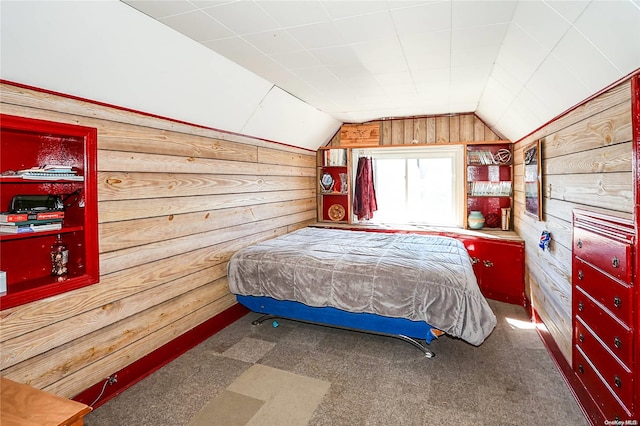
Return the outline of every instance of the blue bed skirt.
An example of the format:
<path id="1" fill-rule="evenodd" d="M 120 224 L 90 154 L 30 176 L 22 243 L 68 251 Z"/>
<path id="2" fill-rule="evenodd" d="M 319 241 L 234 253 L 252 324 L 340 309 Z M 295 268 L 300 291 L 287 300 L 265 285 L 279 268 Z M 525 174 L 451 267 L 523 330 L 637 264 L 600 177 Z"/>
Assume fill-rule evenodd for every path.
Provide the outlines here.
<path id="1" fill-rule="evenodd" d="M 276 316 L 282 318 L 314 323 L 359 331 L 363 331 L 394 336 L 398 335 L 412 338 L 425 340 L 428 345 L 437 336 L 433 333 L 434 328 L 425 322 L 421 322 L 400 318 L 395 318 L 366 313 L 353 313 L 330 307 L 311 307 L 299 302 L 278 300 L 268 297 L 236 295 L 238 302 L 254 312 Z"/>

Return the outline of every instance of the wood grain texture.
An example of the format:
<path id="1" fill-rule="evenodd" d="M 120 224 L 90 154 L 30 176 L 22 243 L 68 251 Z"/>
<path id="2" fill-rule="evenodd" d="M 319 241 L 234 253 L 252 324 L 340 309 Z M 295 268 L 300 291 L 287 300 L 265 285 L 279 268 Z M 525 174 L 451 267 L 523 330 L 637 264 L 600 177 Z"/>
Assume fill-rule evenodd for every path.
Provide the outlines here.
<path id="1" fill-rule="evenodd" d="M 236 303 L 226 284 L 226 262 L 239 248 L 292 231 L 316 220 L 316 185 L 315 152 L 144 115 L 28 89 L 2 84 L 1 113 L 90 126 L 98 129 L 98 195 L 100 263 L 100 282 L 59 296 L 0 311 L 1 342 L 0 363 L 1 374 L 66 397 L 72 397 Z"/>
<path id="2" fill-rule="evenodd" d="M 100 172 L 98 174 L 98 201 L 108 200 L 145 199 L 196 196 L 218 194 L 234 194 L 291 190 L 303 190 L 312 188 L 315 192 L 316 181 L 315 176 L 283 176 L 232 174 L 225 175 L 205 174 L 180 174 L 129 172 Z"/>
<path id="3" fill-rule="evenodd" d="M 550 123 L 517 143 L 514 150 L 514 223 L 516 231 L 524 240 L 527 248 L 526 267 L 528 282 L 528 291 L 537 310 L 568 362 L 572 363 L 571 350 L 571 290 L 572 212 L 575 207 L 631 219 L 634 211 L 632 163 L 630 83 L 623 82 Z M 524 213 L 523 148 L 540 138 L 542 142 L 542 174 L 543 220 L 539 222 Z M 548 252 L 538 248 L 539 236 L 544 229 L 551 233 L 552 242 Z"/>
<path id="4" fill-rule="evenodd" d="M 347 146 L 352 147 L 378 145 L 380 138 L 380 127 L 379 123 L 366 123 L 362 124 L 346 124 L 341 127 L 340 134 L 340 140 L 341 146 Z"/>
<path id="5" fill-rule="evenodd" d="M 380 127 L 379 139 L 377 143 L 371 138 L 365 142 L 364 138 L 360 139 L 355 144 L 353 131 L 356 125 L 350 124 L 343 125 L 339 135 L 330 141 L 326 146 L 337 146 L 350 147 L 386 145 L 403 145 L 418 144 L 468 142 L 504 140 L 473 114 L 459 114 L 457 115 L 444 115 L 424 117 L 398 118 L 370 122 L 365 124 Z M 346 144 L 340 140 L 347 134 Z"/>
<path id="6" fill-rule="evenodd" d="M 72 426 L 83 426 L 83 417 L 91 411 L 91 407 L 81 403 L 56 396 L 0 376 L 0 394 L 2 410 L 0 412 L 0 423 L 6 426 L 45 425 Z"/>

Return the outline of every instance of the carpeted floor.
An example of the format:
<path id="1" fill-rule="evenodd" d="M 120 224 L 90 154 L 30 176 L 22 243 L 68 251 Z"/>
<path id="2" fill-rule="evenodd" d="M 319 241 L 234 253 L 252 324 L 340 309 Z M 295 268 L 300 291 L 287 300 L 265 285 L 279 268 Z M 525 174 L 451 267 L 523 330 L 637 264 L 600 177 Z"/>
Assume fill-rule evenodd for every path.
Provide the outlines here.
<path id="1" fill-rule="evenodd" d="M 223 425 L 432 425 L 443 424 L 468 425 L 530 425 L 551 424 L 588 425 L 579 408 L 521 307 L 489 301 L 499 321 L 496 330 L 481 346 L 475 347 L 458 340 L 443 336 L 429 345 L 437 357 L 429 359 L 411 345 L 396 339 L 280 320 L 277 329 L 268 322 L 252 327 L 251 322 L 258 315 L 249 314 L 89 414 L 84 420 L 87 426 L 116 425 Z"/>

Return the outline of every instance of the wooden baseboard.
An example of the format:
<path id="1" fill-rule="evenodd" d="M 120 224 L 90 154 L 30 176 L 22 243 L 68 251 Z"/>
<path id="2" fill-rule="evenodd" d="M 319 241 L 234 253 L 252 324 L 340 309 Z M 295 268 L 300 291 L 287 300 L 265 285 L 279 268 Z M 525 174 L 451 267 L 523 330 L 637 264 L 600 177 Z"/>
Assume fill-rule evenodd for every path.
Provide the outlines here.
<path id="1" fill-rule="evenodd" d="M 605 424 L 605 420 L 597 406 L 596 403 L 586 391 L 575 373 L 541 319 L 532 305 L 530 308 L 531 318 L 537 326 L 536 328 L 548 352 L 577 402 L 585 417 L 592 426 Z"/>
<path id="2" fill-rule="evenodd" d="M 178 357 L 232 323 L 250 312 L 243 305 L 236 304 L 152 352 L 114 374 L 118 382 L 105 386 L 106 379 L 92 386 L 75 396 L 73 400 L 89 405 L 96 408 Z"/>

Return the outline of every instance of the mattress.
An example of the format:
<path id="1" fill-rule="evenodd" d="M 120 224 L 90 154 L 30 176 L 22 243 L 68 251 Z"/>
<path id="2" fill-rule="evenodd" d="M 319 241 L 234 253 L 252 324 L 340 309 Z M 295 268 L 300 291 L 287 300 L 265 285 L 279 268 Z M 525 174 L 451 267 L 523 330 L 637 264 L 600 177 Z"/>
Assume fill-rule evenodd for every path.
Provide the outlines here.
<path id="1" fill-rule="evenodd" d="M 460 338 L 474 345 L 480 345 L 496 326 L 496 318 L 478 286 L 469 255 L 461 241 L 449 237 L 400 233 L 384 233 L 315 228 L 309 227 L 240 250 L 231 257 L 228 266 L 228 279 L 230 291 L 235 295 L 266 296 L 278 300 L 296 301 L 312 307 L 331 307 L 354 313 L 368 313 L 425 322 L 453 337 Z"/>

